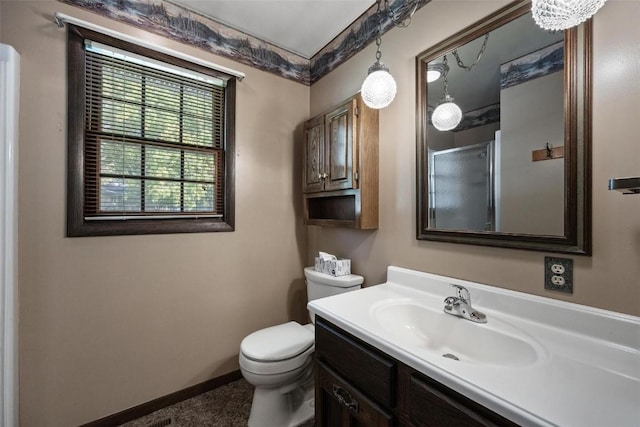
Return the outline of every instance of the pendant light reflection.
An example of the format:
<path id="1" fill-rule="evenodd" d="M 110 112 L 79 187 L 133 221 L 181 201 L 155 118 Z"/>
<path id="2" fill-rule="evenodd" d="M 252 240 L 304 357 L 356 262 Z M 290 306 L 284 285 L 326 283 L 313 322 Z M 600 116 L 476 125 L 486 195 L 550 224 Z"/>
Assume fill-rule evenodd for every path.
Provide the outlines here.
<path id="1" fill-rule="evenodd" d="M 537 25 L 546 30 L 561 31 L 577 26 L 593 16 L 604 4 L 607 0 L 532 0 L 532 15 Z"/>
<path id="2" fill-rule="evenodd" d="M 448 70 L 448 66 L 442 63 L 437 63 L 433 64 L 429 64 L 427 67 L 427 73 L 426 75 L 427 83 L 431 83 L 438 80 L 443 77 Z"/>
<path id="3" fill-rule="evenodd" d="M 433 112 L 431 120 L 434 127 L 440 131 L 446 131 L 454 129 L 458 126 L 461 121 L 463 115 L 459 106 L 454 102 L 454 98 L 446 94 Z"/>
<path id="4" fill-rule="evenodd" d="M 431 117 L 431 122 L 436 129 L 440 131 L 448 131 L 457 127 L 461 121 L 463 115 L 459 106 L 454 102 L 454 98 L 448 94 L 448 83 L 447 78 L 448 72 L 447 57 L 445 54 L 443 63 L 444 67 L 444 92 L 443 96 L 434 110 Z"/>

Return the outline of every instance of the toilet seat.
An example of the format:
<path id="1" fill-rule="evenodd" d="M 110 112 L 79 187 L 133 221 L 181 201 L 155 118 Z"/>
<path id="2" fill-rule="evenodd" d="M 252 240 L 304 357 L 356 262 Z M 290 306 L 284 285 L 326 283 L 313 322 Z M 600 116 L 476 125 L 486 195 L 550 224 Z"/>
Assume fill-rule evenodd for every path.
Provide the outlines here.
<path id="1" fill-rule="evenodd" d="M 255 374 L 268 375 L 283 373 L 297 369 L 306 364 L 314 349 L 314 334 L 308 327 L 292 321 L 287 323 L 259 330 L 245 337 L 241 343 L 240 350 L 240 366 L 244 369 Z"/>

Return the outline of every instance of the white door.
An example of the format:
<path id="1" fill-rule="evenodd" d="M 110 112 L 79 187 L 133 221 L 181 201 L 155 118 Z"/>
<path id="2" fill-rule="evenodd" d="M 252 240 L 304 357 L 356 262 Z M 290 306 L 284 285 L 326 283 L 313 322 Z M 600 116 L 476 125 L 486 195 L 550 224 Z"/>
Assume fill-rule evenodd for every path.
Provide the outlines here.
<path id="1" fill-rule="evenodd" d="M 19 56 L 13 48 L 0 43 L 0 427 L 11 427 L 18 426 L 18 390 L 17 363 L 18 359 L 17 332 L 17 285 L 16 280 L 17 268 L 17 137 L 19 103 Z"/>

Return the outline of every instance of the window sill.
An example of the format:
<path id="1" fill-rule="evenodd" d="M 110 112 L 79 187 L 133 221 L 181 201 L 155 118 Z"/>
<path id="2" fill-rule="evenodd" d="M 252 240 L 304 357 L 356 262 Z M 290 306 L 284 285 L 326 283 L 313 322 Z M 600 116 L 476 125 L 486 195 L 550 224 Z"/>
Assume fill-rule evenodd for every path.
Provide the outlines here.
<path id="1" fill-rule="evenodd" d="M 69 221 L 67 224 L 67 237 L 111 236 L 122 235 L 172 234 L 183 233 L 226 232 L 235 231 L 234 224 L 226 222 L 220 219 L 202 218 L 204 219 L 181 219 L 153 220 L 135 219 L 129 220 L 87 221 L 83 220 L 77 221 Z"/>

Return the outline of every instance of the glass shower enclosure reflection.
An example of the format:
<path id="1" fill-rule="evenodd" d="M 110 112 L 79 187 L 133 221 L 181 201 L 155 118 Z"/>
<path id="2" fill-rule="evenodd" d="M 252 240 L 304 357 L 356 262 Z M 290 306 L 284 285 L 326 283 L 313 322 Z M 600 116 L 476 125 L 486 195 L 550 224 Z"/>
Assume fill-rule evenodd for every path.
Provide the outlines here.
<path id="1" fill-rule="evenodd" d="M 484 231 L 495 231 L 499 229 L 495 212 L 495 177 L 496 153 L 494 140 L 482 143 L 437 151 L 429 151 L 429 175 L 430 227 L 438 229 Z"/>

